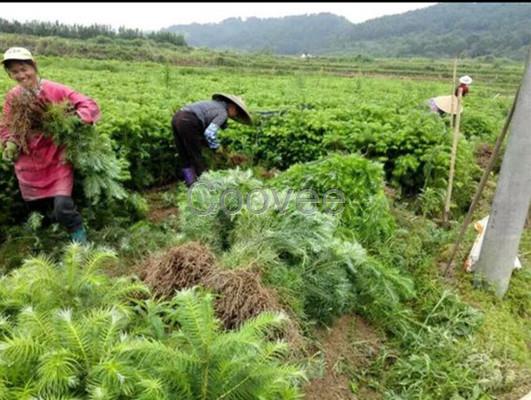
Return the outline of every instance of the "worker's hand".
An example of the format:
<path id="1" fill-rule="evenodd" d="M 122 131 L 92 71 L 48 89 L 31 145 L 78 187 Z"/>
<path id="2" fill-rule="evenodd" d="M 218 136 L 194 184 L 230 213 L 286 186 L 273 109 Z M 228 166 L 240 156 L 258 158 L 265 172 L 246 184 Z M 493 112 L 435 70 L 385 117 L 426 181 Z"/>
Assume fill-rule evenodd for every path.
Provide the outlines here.
<path id="1" fill-rule="evenodd" d="M 18 146 L 14 143 L 10 141 L 8 141 L 4 146 L 2 153 L 2 157 L 4 161 L 10 162 L 14 162 L 18 158 L 19 152 Z"/>

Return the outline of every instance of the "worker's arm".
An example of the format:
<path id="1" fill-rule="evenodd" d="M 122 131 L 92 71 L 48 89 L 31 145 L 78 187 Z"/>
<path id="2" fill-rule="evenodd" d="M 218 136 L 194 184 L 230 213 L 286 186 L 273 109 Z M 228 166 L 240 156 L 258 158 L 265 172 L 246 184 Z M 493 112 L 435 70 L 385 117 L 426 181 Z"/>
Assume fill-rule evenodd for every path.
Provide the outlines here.
<path id="1" fill-rule="evenodd" d="M 208 143 L 208 146 L 212 149 L 217 149 L 220 145 L 217 137 L 217 133 L 219 129 L 219 126 L 212 122 L 212 124 L 211 122 L 205 131 L 204 130 L 204 135 Z"/>

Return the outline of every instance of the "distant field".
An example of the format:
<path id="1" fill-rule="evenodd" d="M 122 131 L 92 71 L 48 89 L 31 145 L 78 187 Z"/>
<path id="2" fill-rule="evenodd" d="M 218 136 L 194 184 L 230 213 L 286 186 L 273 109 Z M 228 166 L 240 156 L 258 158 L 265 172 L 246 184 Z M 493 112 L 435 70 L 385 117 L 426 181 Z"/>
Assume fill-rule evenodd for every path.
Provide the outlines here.
<path id="1" fill-rule="evenodd" d="M 135 39 L 131 40 L 102 38 L 96 37 L 85 40 L 0 33 L 0 47 L 5 48 L 18 45 L 26 46 L 34 51 L 36 55 L 59 56 L 105 60 L 140 61 L 150 61 L 177 66 L 215 67 L 220 68 L 230 67 L 240 70 L 251 70 L 263 73 L 288 73 L 315 72 L 346 76 L 367 75 L 386 75 L 400 77 L 412 77 L 418 79 L 447 80 L 452 78 L 453 59 L 376 59 L 362 55 L 343 57 L 317 57 L 303 58 L 296 56 L 277 56 L 259 53 L 251 54 L 215 51 L 177 46 L 167 43 L 158 43 L 148 40 Z M 523 71 L 523 64 L 513 60 L 488 58 L 489 62 L 484 59 L 472 59 L 460 60 L 458 66 L 458 75 L 467 74 L 473 76 L 477 83 L 493 86 L 499 86 L 499 90 L 509 93 L 513 92 L 517 87 Z"/>

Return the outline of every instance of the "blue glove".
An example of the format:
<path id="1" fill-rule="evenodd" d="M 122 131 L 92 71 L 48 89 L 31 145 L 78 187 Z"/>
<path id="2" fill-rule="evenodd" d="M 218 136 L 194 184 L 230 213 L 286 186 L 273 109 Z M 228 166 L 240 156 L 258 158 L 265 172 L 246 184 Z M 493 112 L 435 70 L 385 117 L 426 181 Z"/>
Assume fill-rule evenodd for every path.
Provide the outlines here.
<path id="1" fill-rule="evenodd" d="M 207 141 L 210 148 L 212 149 L 216 149 L 220 146 L 219 142 L 217 138 L 217 132 L 220 128 L 216 125 L 217 124 L 211 123 L 204 132 L 204 135 Z"/>

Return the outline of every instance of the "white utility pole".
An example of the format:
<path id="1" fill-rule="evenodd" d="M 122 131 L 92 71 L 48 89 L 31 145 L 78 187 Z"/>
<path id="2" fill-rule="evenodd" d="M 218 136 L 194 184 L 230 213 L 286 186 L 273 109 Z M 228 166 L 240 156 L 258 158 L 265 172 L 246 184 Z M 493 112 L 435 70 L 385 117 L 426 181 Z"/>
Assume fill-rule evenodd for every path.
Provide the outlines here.
<path id="1" fill-rule="evenodd" d="M 528 53 L 527 61 L 511 124 L 511 128 L 503 161 L 479 259 L 475 268 L 477 281 L 487 281 L 491 284 L 499 297 L 503 297 L 508 288 L 510 279 L 531 200 L 531 48 Z"/>

